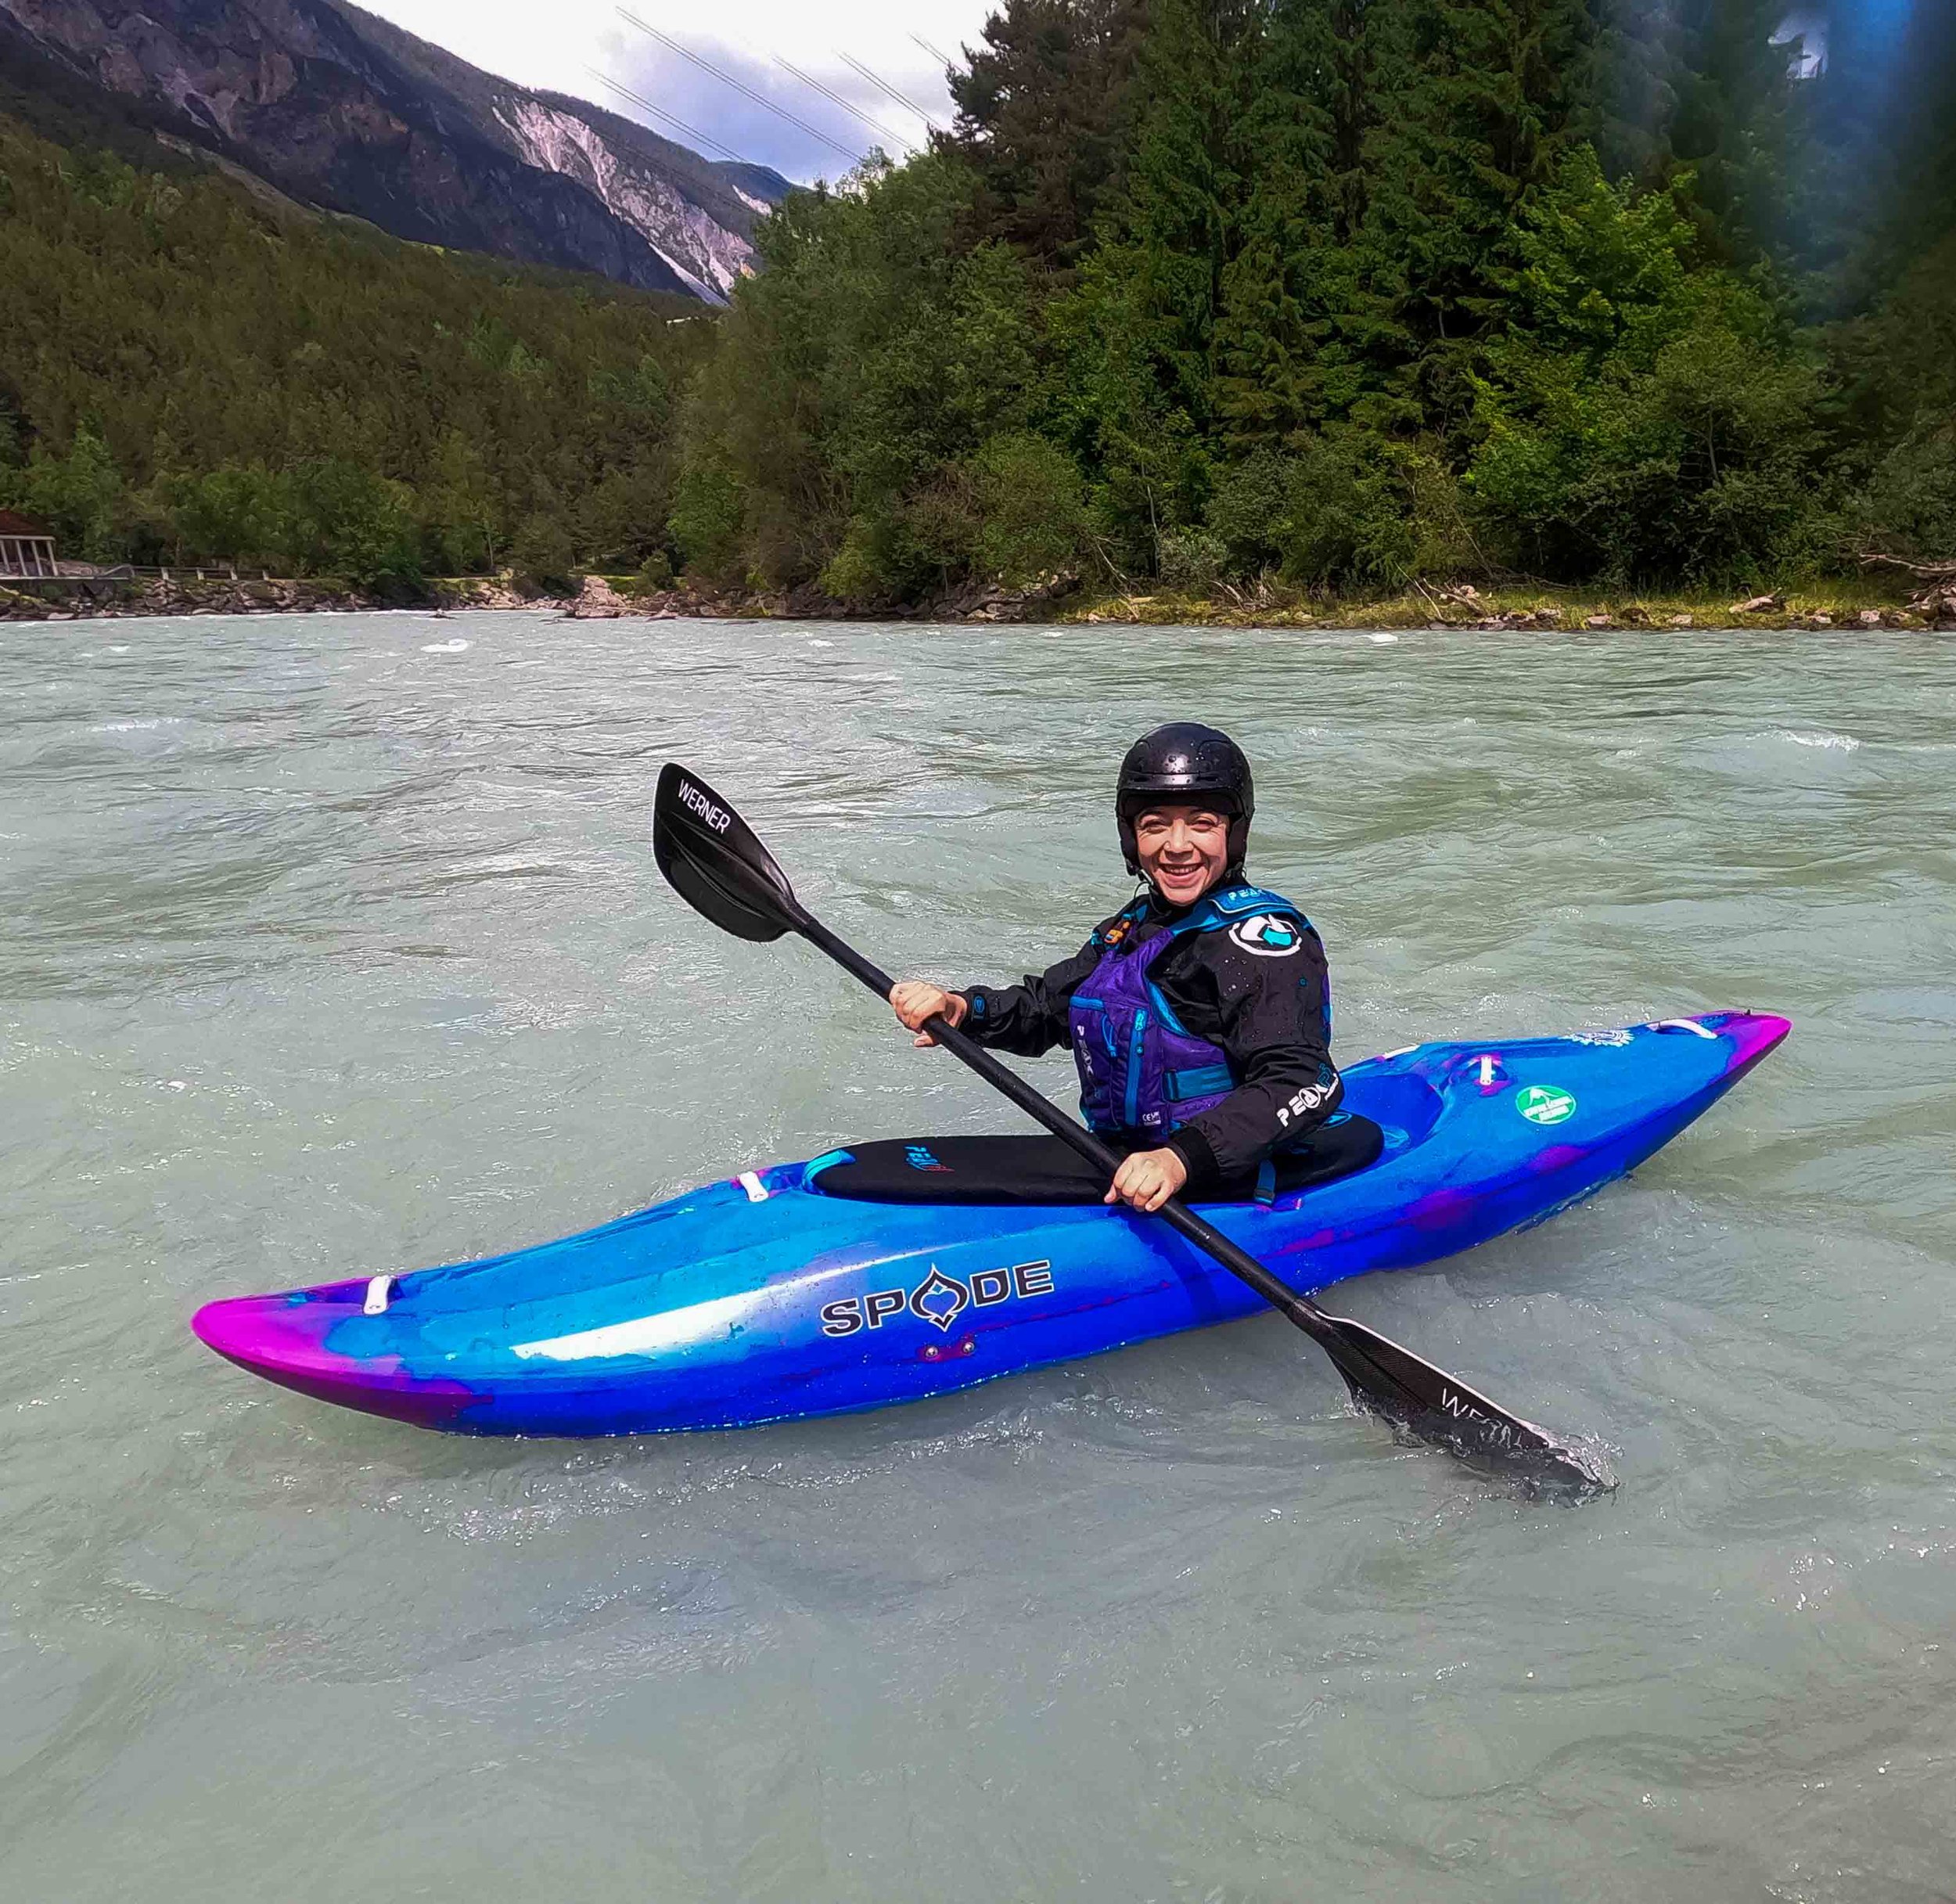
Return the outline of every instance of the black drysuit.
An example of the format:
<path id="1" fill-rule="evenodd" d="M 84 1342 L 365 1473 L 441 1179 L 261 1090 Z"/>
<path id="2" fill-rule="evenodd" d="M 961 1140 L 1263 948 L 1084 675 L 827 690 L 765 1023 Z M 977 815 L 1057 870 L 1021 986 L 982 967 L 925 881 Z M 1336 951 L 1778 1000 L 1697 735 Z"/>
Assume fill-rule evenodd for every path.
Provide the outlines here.
<path id="1" fill-rule="evenodd" d="M 1190 1034 L 1214 1043 L 1224 1052 L 1236 1085 L 1225 1099 L 1178 1128 L 1170 1141 L 1189 1167 L 1191 1193 L 1213 1191 L 1252 1176 L 1272 1153 L 1298 1148 L 1339 1110 L 1343 1086 L 1330 1056 L 1330 1001 L 1325 957 L 1316 931 L 1306 927 L 1288 955 L 1252 952 L 1236 943 L 1227 929 L 1185 933 L 1156 960 L 1150 977 Z M 1078 953 L 1012 988 L 967 988 L 969 1010 L 962 1028 L 982 1044 L 1031 1056 L 1070 1043 L 1070 999 L 1106 955 L 1106 937 L 1127 915 L 1118 914 L 1100 925 Z M 1151 894 L 1145 915 L 1127 941 L 1138 948 L 1178 916 Z"/>

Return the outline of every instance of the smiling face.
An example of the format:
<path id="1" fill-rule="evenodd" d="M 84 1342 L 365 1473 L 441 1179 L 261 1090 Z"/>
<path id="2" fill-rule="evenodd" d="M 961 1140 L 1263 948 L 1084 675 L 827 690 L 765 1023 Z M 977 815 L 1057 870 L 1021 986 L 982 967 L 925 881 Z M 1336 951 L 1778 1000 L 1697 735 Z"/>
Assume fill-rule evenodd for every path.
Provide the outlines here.
<path id="1" fill-rule="evenodd" d="M 1152 805 L 1138 814 L 1134 822 L 1136 855 L 1142 872 L 1170 906 L 1178 908 L 1192 905 L 1222 878 L 1227 866 L 1229 818 L 1214 807 L 1199 804 Z"/>

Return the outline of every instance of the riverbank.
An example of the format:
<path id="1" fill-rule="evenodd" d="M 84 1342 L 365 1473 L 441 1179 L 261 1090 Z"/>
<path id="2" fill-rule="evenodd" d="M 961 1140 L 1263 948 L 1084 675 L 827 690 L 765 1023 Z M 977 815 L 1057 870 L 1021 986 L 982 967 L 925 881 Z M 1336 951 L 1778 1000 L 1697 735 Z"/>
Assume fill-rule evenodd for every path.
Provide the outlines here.
<path id="1" fill-rule="evenodd" d="M 788 592 L 644 588 L 636 578 L 587 576 L 576 594 L 559 596 L 527 588 L 511 577 L 441 578 L 383 588 L 358 588 L 338 580 L 182 576 L 95 581 L 58 591 L 0 588 L 0 621 L 53 622 L 121 617 L 515 609 L 559 612 L 576 619 L 775 619 L 1237 628 L 1325 626 L 1393 632 L 1450 628 L 1522 632 L 1652 632 L 1724 628 L 1956 632 L 1956 583 L 1922 586 L 1905 577 L 1872 576 L 1754 595 L 1702 590 L 1630 594 L 1520 584 L 1500 588 L 1418 583 L 1400 592 L 1322 596 L 1278 584 L 1178 589 L 1138 585 L 1092 591 L 1068 575 L 1019 589 L 993 584 L 969 586 L 920 604 L 876 610 L 853 607 L 805 589 Z"/>
<path id="2" fill-rule="evenodd" d="M 361 588 L 340 579 L 243 578 L 207 572 L 123 579 L 106 577 L 18 587 L 0 584 L 0 621 L 56 622 L 120 617 L 277 613 L 344 613 L 408 609 L 439 613 L 451 610 L 563 608 L 569 604 L 517 587 L 505 578 L 459 578 L 383 588 Z"/>
<path id="3" fill-rule="evenodd" d="M 1739 627 L 1763 629 L 1883 629 L 1956 632 L 1956 591 L 1939 589 L 1928 596 L 1879 584 L 1844 582 L 1753 595 L 1699 590 L 1631 595 L 1523 585 L 1498 588 L 1419 585 L 1397 594 L 1325 599 L 1271 590 L 1124 592 L 1070 604 L 1060 618 L 1069 622 L 1242 628 L 1332 626 L 1386 631 L 1440 628 L 1570 632 L 1685 630 Z"/>

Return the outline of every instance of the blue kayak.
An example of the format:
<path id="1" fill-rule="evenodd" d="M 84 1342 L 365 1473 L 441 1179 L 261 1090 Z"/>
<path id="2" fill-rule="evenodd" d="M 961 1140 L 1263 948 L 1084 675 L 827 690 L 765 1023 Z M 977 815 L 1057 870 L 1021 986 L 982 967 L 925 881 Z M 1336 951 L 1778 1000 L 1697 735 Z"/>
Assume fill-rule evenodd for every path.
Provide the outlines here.
<path id="1" fill-rule="evenodd" d="M 732 1427 L 886 1406 L 1259 1312 L 1260 1298 L 1160 1222 L 1105 1206 L 879 1204 L 823 1193 L 819 1160 L 748 1172 L 573 1237 L 470 1263 L 210 1303 L 193 1320 L 203 1341 L 243 1368 L 311 1397 L 425 1426 L 471 1433 L 580 1436 Z M 1628 1172 L 1695 1120 L 1789 1033 L 1783 1017 L 1724 1011 L 1626 1028 L 1495 1043 L 1429 1043 L 1353 1065 L 1345 1071 L 1347 1107 L 1383 1128 L 1383 1154 L 1357 1173 L 1273 1200 L 1203 1206 L 1210 1220 L 1301 1293 L 1368 1272 L 1422 1265 L 1552 1215 Z"/>

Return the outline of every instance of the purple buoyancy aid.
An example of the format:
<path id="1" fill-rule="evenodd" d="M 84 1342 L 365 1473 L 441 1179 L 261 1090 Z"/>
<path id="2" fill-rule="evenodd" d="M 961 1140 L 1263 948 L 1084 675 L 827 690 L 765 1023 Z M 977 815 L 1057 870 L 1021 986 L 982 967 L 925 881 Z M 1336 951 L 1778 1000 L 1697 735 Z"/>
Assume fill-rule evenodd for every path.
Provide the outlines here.
<path id="1" fill-rule="evenodd" d="M 1226 1099 L 1239 1083 L 1222 1047 L 1188 1031 L 1150 977 L 1156 960 L 1179 938 L 1188 933 L 1221 930 L 1302 935 L 1310 922 L 1288 902 L 1260 887 L 1241 884 L 1207 896 L 1180 919 L 1139 944 L 1134 942 L 1149 903 L 1145 899 L 1120 916 L 1107 933 L 1102 960 L 1071 996 L 1069 1017 L 1073 1049 L 1082 1080 L 1081 1114 L 1094 1132 L 1164 1140 L 1173 1130 Z"/>

